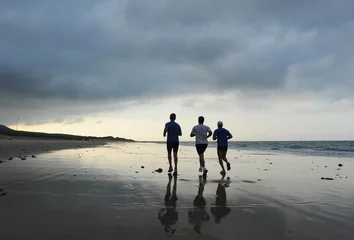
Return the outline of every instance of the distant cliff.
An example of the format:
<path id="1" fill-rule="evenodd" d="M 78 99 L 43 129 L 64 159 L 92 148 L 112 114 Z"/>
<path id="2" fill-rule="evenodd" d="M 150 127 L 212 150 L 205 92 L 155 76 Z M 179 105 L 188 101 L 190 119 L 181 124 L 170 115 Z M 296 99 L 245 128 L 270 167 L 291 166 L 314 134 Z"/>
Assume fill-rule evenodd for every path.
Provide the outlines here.
<path id="1" fill-rule="evenodd" d="M 101 139 L 109 141 L 122 141 L 133 142 L 134 140 L 122 138 L 117 137 L 115 138 L 111 136 L 104 137 L 84 136 L 75 135 L 61 134 L 56 134 L 44 133 L 36 132 L 18 131 L 14 130 L 3 125 L 0 125 L 0 135 L 4 135 L 14 137 L 29 137 L 38 138 L 55 139 L 76 140 L 86 140 L 97 139 Z"/>

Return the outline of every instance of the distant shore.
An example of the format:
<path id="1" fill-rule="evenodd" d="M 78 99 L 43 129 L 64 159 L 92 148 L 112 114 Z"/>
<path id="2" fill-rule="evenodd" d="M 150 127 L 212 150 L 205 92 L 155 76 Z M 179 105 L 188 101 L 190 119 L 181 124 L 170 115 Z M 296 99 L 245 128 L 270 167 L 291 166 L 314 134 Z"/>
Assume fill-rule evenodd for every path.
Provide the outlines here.
<path id="1" fill-rule="evenodd" d="M 28 158 L 35 157 L 36 154 L 52 151 L 66 149 L 82 148 L 87 147 L 94 147 L 99 145 L 103 145 L 107 143 L 107 141 L 101 139 L 99 140 L 80 141 L 74 140 L 60 140 L 58 139 L 50 140 L 39 138 L 11 138 L 7 136 L 0 136 L 0 161 L 9 161 L 14 159 L 19 158 L 24 160 Z"/>
<path id="2" fill-rule="evenodd" d="M 133 141 L 135 140 L 118 137 L 108 136 L 103 137 L 89 136 L 84 136 L 67 134 L 57 133 L 50 133 L 36 132 L 20 131 L 14 130 L 6 126 L 2 125 L 0 125 L 0 136 L 12 138 L 11 137 L 19 138 L 44 139 L 71 140 L 78 140 L 82 141 L 99 140 L 112 141 L 116 141 L 135 142 Z"/>
<path id="3" fill-rule="evenodd" d="M 58 150 L 86 147 L 92 147 L 105 144 L 108 142 L 134 142 L 134 140 L 109 136 L 105 137 L 83 136 L 66 134 L 31 132 L 14 130 L 3 125 L 0 125 L 0 164 L 4 161 L 10 161 L 15 158 L 19 158 L 24 160 L 28 157 L 35 157 L 35 154 Z"/>

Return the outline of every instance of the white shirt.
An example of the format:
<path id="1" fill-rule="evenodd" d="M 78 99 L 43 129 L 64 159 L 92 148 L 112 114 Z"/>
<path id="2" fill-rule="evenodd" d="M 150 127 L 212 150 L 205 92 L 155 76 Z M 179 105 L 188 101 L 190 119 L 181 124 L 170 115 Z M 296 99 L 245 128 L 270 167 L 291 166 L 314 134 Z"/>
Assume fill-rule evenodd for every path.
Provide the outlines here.
<path id="1" fill-rule="evenodd" d="M 211 130 L 208 126 L 201 124 L 194 126 L 191 133 L 195 134 L 196 135 L 195 140 L 196 140 L 196 144 L 208 144 L 207 136 L 208 132 L 211 132 Z"/>

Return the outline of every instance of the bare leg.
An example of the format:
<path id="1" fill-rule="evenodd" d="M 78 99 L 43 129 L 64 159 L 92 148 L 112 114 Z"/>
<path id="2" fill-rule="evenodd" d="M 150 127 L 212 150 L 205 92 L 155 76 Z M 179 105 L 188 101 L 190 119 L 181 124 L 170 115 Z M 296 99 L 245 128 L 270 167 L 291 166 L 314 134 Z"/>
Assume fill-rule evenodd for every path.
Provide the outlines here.
<path id="1" fill-rule="evenodd" d="M 227 150 L 225 151 L 223 151 L 222 154 L 222 160 L 226 162 L 227 166 L 227 167 L 228 172 L 231 168 L 230 162 L 229 164 L 227 157 L 226 159 Z"/>
<path id="2" fill-rule="evenodd" d="M 172 167 L 172 159 L 171 152 L 168 152 L 168 159 L 170 167 Z"/>
<path id="3" fill-rule="evenodd" d="M 204 154 L 202 153 L 203 154 L 199 154 L 199 158 L 200 164 L 201 167 L 205 167 L 205 165 Z"/>
<path id="4" fill-rule="evenodd" d="M 177 168 L 178 158 L 177 153 L 178 152 L 174 152 L 173 155 L 174 155 L 174 159 L 175 171 Z M 170 164 L 171 166 L 171 161 Z"/>
<path id="5" fill-rule="evenodd" d="M 217 150 L 218 160 L 219 158 L 219 163 L 221 167 L 223 172 L 225 172 L 225 170 L 223 162 L 223 155 L 221 150 Z"/>
<path id="6" fill-rule="evenodd" d="M 227 161 L 226 155 L 227 151 L 223 151 L 222 154 L 222 160 L 226 162 L 227 163 L 228 163 L 228 159 Z"/>

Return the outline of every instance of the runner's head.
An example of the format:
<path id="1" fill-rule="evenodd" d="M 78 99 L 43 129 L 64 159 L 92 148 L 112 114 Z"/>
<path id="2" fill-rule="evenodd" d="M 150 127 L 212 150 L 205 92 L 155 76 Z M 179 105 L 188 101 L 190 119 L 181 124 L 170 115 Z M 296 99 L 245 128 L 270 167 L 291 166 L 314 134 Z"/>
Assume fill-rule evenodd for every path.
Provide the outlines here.
<path id="1" fill-rule="evenodd" d="M 198 119 L 198 123 L 201 124 L 205 123 L 204 122 L 204 117 L 202 116 L 201 115 Z"/>
<path id="2" fill-rule="evenodd" d="M 171 121 L 175 121 L 176 119 L 176 114 L 175 113 L 171 113 L 170 115 L 170 119 Z"/>
<path id="3" fill-rule="evenodd" d="M 222 128 L 223 126 L 223 122 L 222 121 L 218 121 L 217 124 L 218 128 Z"/>

